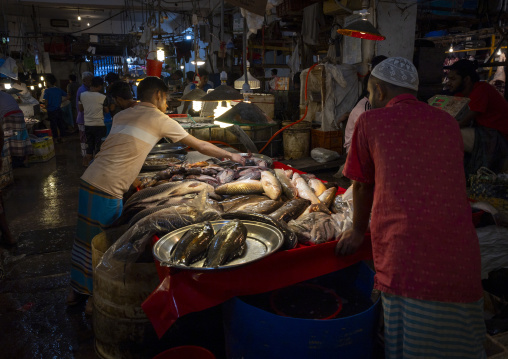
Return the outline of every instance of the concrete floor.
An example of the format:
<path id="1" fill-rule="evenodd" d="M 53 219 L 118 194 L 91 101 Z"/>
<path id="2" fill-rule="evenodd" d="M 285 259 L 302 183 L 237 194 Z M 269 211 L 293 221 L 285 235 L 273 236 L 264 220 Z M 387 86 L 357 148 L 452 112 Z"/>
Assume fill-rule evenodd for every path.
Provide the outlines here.
<path id="1" fill-rule="evenodd" d="M 78 187 L 79 179 L 83 172 L 78 136 L 71 136 L 64 143 L 55 145 L 56 157 L 44 163 L 33 164 L 28 168 L 18 168 L 14 170 L 15 182 L 3 190 L 4 205 L 9 224 L 15 238 L 19 238 L 18 246 L 10 250 L 0 247 L 0 260 L 3 265 L 5 277 L 0 284 L 0 357 L 7 359 L 63 358 L 90 359 L 96 358 L 91 319 L 85 316 L 83 306 L 69 307 L 65 304 L 70 275 L 70 252 L 74 236 L 77 212 Z M 194 313 L 174 326 L 178 333 L 169 333 L 165 340 L 166 344 L 172 346 L 190 344 L 188 332 L 205 338 L 210 332 L 210 325 L 201 325 L 195 323 L 217 322 L 212 331 L 221 331 L 220 312 L 212 309 L 207 313 Z M 335 166 L 315 174 L 324 180 L 335 180 L 332 176 L 337 170 Z M 313 160 L 296 163 L 301 167 L 316 165 Z M 217 357 L 223 357 L 220 348 Z"/>

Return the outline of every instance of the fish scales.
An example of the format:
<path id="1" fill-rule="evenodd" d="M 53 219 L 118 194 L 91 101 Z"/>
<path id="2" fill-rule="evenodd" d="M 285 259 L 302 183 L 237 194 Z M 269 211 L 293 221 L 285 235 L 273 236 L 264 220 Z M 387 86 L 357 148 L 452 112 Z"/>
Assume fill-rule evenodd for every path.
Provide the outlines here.
<path id="1" fill-rule="evenodd" d="M 210 243 L 203 267 L 211 267 L 216 268 L 229 262 L 235 258 L 243 255 L 246 250 L 247 228 L 240 220 L 234 220 L 224 225 L 214 237 Z"/>
<path id="2" fill-rule="evenodd" d="M 215 234 L 212 224 L 207 220 L 203 223 L 197 224 L 191 227 L 178 241 L 173 247 L 170 256 L 171 263 L 189 265 L 204 257 L 209 246 Z"/>

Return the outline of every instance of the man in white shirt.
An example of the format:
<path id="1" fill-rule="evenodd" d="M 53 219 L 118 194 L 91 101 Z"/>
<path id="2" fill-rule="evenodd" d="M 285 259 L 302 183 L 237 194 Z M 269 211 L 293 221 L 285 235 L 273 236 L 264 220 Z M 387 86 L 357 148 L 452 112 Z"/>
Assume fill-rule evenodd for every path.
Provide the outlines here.
<path id="1" fill-rule="evenodd" d="M 108 113 L 109 110 L 105 103 L 106 97 L 103 93 L 103 87 L 104 83 L 102 78 L 97 76 L 92 79 L 90 91 L 81 93 L 79 101 L 79 108 L 84 114 L 85 131 L 87 140 L 87 154 L 84 161 L 84 165 L 87 166 L 96 154 L 99 152 L 102 138 L 106 136 L 107 130 L 104 121 L 104 113 Z"/>

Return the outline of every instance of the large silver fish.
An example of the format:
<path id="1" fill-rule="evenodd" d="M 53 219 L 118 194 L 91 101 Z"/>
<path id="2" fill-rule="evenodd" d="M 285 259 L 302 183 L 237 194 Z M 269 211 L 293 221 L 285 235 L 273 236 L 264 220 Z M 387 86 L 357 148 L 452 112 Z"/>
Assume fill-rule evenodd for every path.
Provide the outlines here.
<path id="1" fill-rule="evenodd" d="M 303 178 L 299 177 L 298 176 L 295 182 L 295 185 L 298 192 L 298 196 L 302 198 L 307 199 L 313 204 L 316 204 L 321 203 L 317 196 L 316 196 L 314 192 L 307 184 Z M 297 175 L 296 172 L 294 176 Z"/>
<path id="2" fill-rule="evenodd" d="M 270 214 L 269 217 L 279 221 L 289 222 L 291 220 L 296 218 L 310 205 L 310 201 L 302 198 L 296 198 L 291 200 L 290 200 L 285 203 L 278 209 Z"/>
<path id="3" fill-rule="evenodd" d="M 261 183 L 263 187 L 264 191 L 267 196 L 273 200 L 275 200 L 279 198 L 282 192 L 282 190 L 281 185 L 279 181 L 273 174 L 268 171 L 264 171 L 262 172 L 261 173 Z"/>
<path id="4" fill-rule="evenodd" d="M 203 223 L 197 224 L 191 227 L 178 241 L 173 247 L 170 256 L 171 263 L 179 264 L 183 264 L 187 266 L 203 258 L 206 254 L 208 248 L 215 234 L 212 225 L 208 220 Z"/>
<path id="5" fill-rule="evenodd" d="M 222 205 L 223 211 L 226 212 L 233 210 L 238 206 L 241 206 L 245 204 L 259 203 L 260 202 L 268 199 L 268 197 L 261 195 L 236 195 L 219 202 L 220 205 Z"/>
<path id="6" fill-rule="evenodd" d="M 213 238 L 208 248 L 208 250 L 203 267 L 209 267 L 216 268 L 229 262 L 238 257 L 242 256 L 245 252 L 247 248 L 246 242 L 247 236 L 247 228 L 240 220 L 233 220 L 223 226 Z"/>
<path id="7" fill-rule="evenodd" d="M 296 189 L 292 183 L 287 176 L 284 170 L 279 169 L 275 169 L 275 174 L 281 185 L 282 190 L 284 194 L 287 198 L 291 200 L 297 197 L 298 193 Z"/>
<path id="8" fill-rule="evenodd" d="M 266 199 L 261 201 L 257 203 L 250 203 L 236 206 L 230 210 L 250 212 L 256 213 L 265 214 L 271 213 L 283 205 L 284 202 L 281 200 L 274 200 L 266 198 Z"/>
<path id="9" fill-rule="evenodd" d="M 326 189 L 322 194 L 318 196 L 318 199 L 328 208 L 330 207 L 334 200 L 337 190 L 337 188 L 333 187 Z"/>
<path id="10" fill-rule="evenodd" d="M 314 191 L 315 195 L 319 197 L 326 189 L 325 185 L 319 180 L 314 178 L 310 178 L 308 182 L 309 187 Z"/>
<path id="11" fill-rule="evenodd" d="M 264 192 L 263 186 L 260 181 L 254 180 L 246 180 L 240 181 L 232 182 L 217 186 L 215 189 L 215 193 L 221 195 L 228 195 L 251 194 L 260 194 Z"/>

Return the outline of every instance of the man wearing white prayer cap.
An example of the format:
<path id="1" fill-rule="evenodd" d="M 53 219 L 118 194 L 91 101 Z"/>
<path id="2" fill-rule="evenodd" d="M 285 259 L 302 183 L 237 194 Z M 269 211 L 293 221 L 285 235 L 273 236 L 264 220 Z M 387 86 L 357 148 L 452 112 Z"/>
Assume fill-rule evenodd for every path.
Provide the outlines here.
<path id="1" fill-rule="evenodd" d="M 471 210 L 467 200 L 463 160 L 463 144 L 458 122 L 447 113 L 417 100 L 418 80 L 417 70 L 408 59 L 393 56 L 378 64 L 372 72 L 368 83 L 369 99 L 373 109 L 362 114 L 357 121 L 343 174 L 353 180 L 354 215 L 353 228 L 342 233 L 336 248 L 337 255 L 348 255 L 356 251 L 362 243 L 371 217 L 370 226 L 374 264 L 376 271 L 375 286 L 381 293 L 385 323 L 385 358 L 440 358 L 455 357 L 476 359 L 486 357 L 482 344 L 485 337 L 483 310 L 479 243 L 471 218 Z"/>

